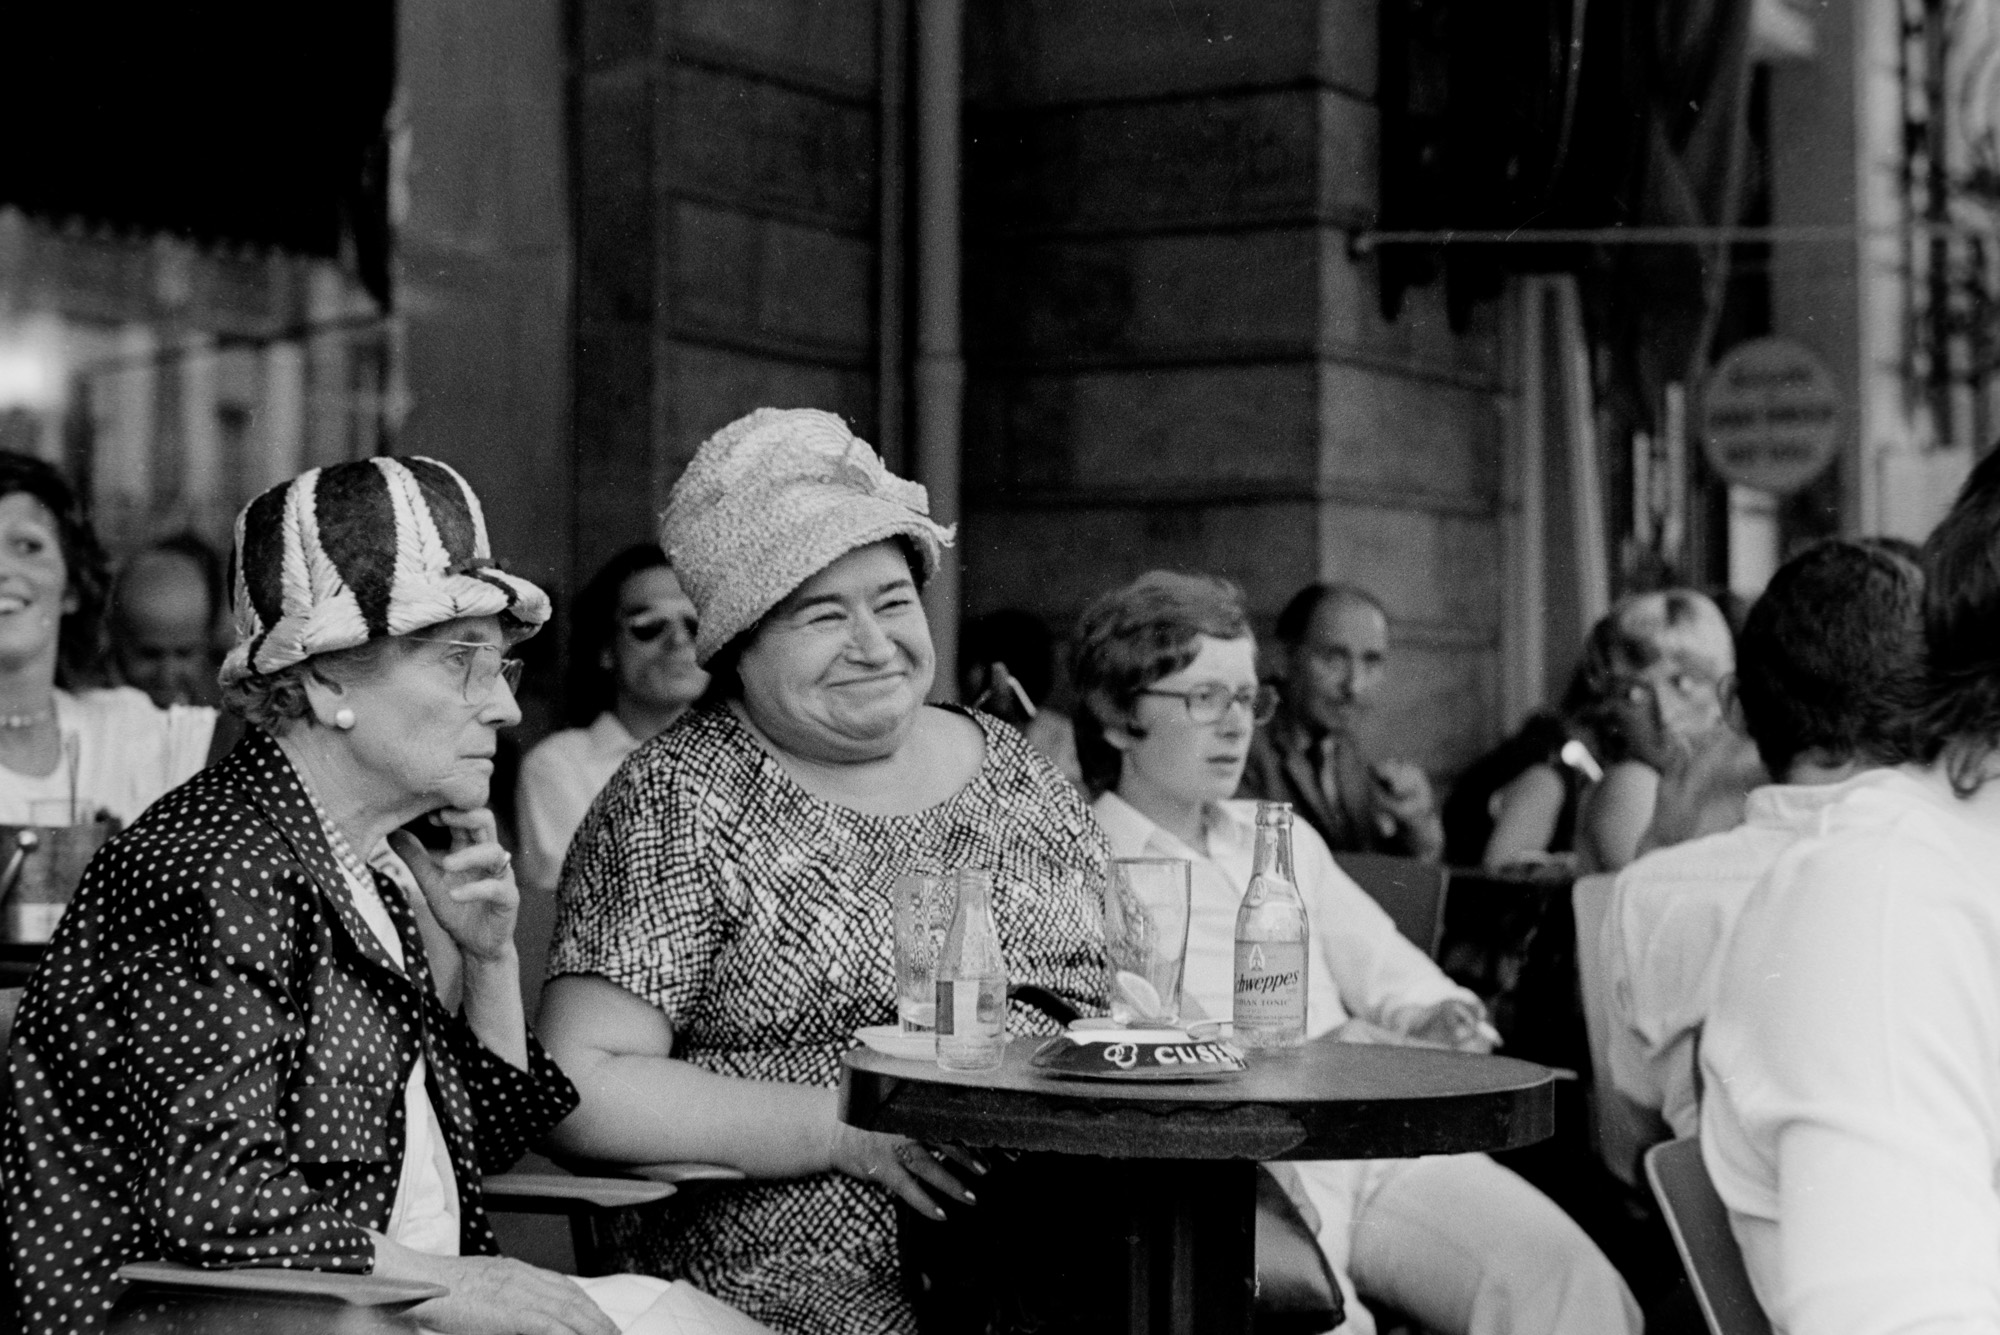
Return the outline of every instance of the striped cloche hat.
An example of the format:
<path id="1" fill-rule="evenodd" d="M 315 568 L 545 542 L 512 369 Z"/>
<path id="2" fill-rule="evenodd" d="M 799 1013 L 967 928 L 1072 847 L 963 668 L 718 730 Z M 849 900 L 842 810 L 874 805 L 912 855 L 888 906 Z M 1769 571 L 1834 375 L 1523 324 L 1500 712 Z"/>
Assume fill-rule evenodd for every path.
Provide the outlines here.
<path id="1" fill-rule="evenodd" d="M 237 638 L 220 671 L 224 683 L 274 672 L 319 654 L 357 646 L 375 638 L 406 634 L 461 617 L 500 615 L 523 637 L 538 630 L 550 616 L 550 600 L 539 587 L 494 565 L 481 505 L 459 472 L 435 459 L 379 457 L 315 468 L 256 497 L 237 517 L 229 578 Z"/>

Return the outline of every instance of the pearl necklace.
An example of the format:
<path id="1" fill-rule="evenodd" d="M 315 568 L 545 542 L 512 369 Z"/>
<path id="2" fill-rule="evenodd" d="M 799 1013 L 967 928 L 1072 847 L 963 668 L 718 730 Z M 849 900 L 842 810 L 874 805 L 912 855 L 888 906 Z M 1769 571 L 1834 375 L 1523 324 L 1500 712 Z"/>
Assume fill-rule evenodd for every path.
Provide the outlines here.
<path id="1" fill-rule="evenodd" d="M 354 851 L 349 840 L 332 820 L 315 793 L 301 778 L 301 786 L 305 791 L 310 805 L 317 817 L 336 861 L 353 886 L 366 888 L 370 894 L 375 893 L 372 874 L 367 865 Z"/>
<path id="2" fill-rule="evenodd" d="M 51 701 L 38 711 L 20 714 L 0 714 L 0 731 L 20 731 L 34 727 L 52 718 L 55 712 L 55 702 Z"/>

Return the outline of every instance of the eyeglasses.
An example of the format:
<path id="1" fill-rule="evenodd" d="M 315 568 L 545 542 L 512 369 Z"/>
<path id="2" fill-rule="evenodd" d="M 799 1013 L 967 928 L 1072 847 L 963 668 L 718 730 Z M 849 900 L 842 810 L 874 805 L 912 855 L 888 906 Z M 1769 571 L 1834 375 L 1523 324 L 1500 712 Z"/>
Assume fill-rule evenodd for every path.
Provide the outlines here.
<path id="1" fill-rule="evenodd" d="M 1249 714 L 1254 725 L 1266 724 L 1274 716 L 1278 703 L 1278 694 L 1275 688 L 1267 684 L 1233 690 L 1219 683 L 1206 683 L 1185 691 L 1143 690 L 1139 694 L 1181 699 L 1192 721 L 1201 725 L 1220 721 L 1232 705 L 1241 705 Z"/>
<path id="2" fill-rule="evenodd" d="M 485 641 L 464 641 L 416 636 L 412 640 L 447 646 L 459 652 L 447 656 L 445 661 L 452 665 L 463 664 L 462 697 L 467 704 L 483 704 L 491 698 L 497 681 L 505 680 L 510 693 L 517 693 L 524 667 L 522 660 L 505 656 L 505 646 Z"/>
<path id="3" fill-rule="evenodd" d="M 1612 688 L 1615 696 L 1635 705 L 1647 703 L 1659 689 L 1666 689 L 1683 698 L 1693 698 L 1705 692 L 1713 692 L 1717 684 L 1715 679 L 1704 674 L 1685 670 L 1676 670 L 1659 677 L 1642 674 L 1626 674 L 1613 679 Z"/>
<path id="4" fill-rule="evenodd" d="M 692 617 L 681 616 L 652 619 L 637 617 L 621 622 L 622 632 L 635 643 L 647 644 L 659 639 L 670 629 L 673 633 L 668 642 L 675 647 L 693 643 L 697 636 L 698 624 Z"/>

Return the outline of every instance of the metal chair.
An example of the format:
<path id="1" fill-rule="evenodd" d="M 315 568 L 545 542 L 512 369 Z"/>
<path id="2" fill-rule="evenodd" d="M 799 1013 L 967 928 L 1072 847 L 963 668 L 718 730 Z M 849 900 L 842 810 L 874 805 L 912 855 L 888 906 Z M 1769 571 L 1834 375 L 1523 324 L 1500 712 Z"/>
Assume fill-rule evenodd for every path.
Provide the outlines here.
<path id="1" fill-rule="evenodd" d="M 1698 1136 L 1656 1145 L 1644 1155 L 1645 1173 L 1657 1198 L 1710 1335 L 1771 1335 L 1771 1326 L 1754 1293 L 1723 1203 L 1714 1189 L 1702 1159 Z"/>
<path id="2" fill-rule="evenodd" d="M 1371 853 L 1341 853 L 1336 855 L 1337 865 L 1389 914 L 1399 931 L 1427 955 L 1435 957 L 1442 931 L 1448 873 L 1443 866 L 1413 858 Z"/>

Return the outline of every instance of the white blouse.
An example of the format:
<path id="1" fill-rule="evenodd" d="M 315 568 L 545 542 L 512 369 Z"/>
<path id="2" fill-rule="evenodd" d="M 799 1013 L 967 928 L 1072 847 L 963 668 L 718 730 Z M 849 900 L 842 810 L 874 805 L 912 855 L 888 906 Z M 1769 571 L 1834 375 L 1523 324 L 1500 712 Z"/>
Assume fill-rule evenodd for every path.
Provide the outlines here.
<path id="1" fill-rule="evenodd" d="M 25 776 L 0 765 L 0 824 L 54 826 L 87 823 L 103 810 L 128 826 L 154 801 L 199 771 L 206 761 L 217 718 L 213 708 L 175 705 L 162 709 L 136 688 L 119 687 L 75 693 L 55 691 L 56 720 L 64 741 L 64 757 L 48 776 Z"/>

